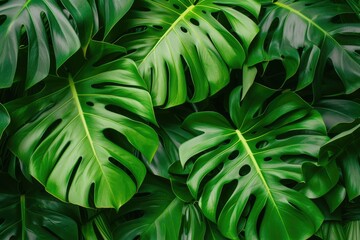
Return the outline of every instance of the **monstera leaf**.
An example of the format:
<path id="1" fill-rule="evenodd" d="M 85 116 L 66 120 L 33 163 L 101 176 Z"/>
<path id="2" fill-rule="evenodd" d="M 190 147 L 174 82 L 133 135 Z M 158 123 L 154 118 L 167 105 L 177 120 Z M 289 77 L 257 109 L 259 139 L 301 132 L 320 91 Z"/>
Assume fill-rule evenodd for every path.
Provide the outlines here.
<path id="1" fill-rule="evenodd" d="M 308 0 L 304 1 L 288 0 L 280 0 L 270 4 L 267 8 L 264 16 L 260 24 L 261 30 L 258 38 L 248 61 L 248 65 L 252 65 L 263 62 L 278 60 L 282 61 L 286 71 L 286 79 L 288 79 L 298 72 L 298 80 L 296 89 L 301 89 L 309 85 L 314 81 L 314 90 L 326 92 L 326 94 L 334 94 L 340 91 L 348 93 L 356 91 L 360 86 L 360 57 L 359 53 L 360 49 L 360 43 L 358 40 L 360 36 L 360 24 L 357 22 L 346 21 L 348 15 L 353 14 L 353 10 L 343 1 L 321 0 Z M 322 94 L 321 92 L 316 92 L 315 98 Z M 341 81 L 335 79 L 336 74 Z M 330 85 L 330 79 L 334 80 Z M 329 73 L 326 77 L 323 76 Z"/>
<path id="2" fill-rule="evenodd" d="M 171 0 L 167 1 L 159 0 L 154 1 L 146 0 L 141 0 L 134 3 L 133 7 L 120 25 L 124 32 L 115 43 L 127 48 L 129 52 L 128 56 L 135 60 L 139 68 L 140 74 L 145 80 L 150 89 L 154 105 L 168 107 L 184 103 L 187 98 L 194 102 L 200 101 L 222 89 L 229 81 L 229 69 L 242 67 L 250 43 L 256 35 L 258 28 L 248 15 L 257 17 L 261 6 L 255 0 L 246 0 L 242 1 L 232 0 L 225 1 L 217 0 Z"/>
<path id="3" fill-rule="evenodd" d="M 145 123 L 152 122 L 156 125 L 150 95 L 146 90 L 146 86 L 137 71 L 136 66 L 131 60 L 121 59 L 110 62 L 106 61 L 108 54 L 114 55 L 112 47 L 96 43 L 91 51 L 96 51 L 95 57 L 91 57 L 78 71 L 69 73 L 67 77 L 61 77 L 49 76 L 40 91 L 6 104 L 13 119 L 10 130 L 12 136 L 10 140 L 9 147 L 28 167 L 31 174 L 45 186 L 48 192 L 63 200 L 86 207 L 94 206 L 98 208 L 113 207 L 117 209 L 132 197 L 144 179 L 146 172 L 144 164 L 132 154 L 138 149 L 147 159 L 151 160 L 157 148 L 158 140 L 155 131 Z"/>
<path id="4" fill-rule="evenodd" d="M 133 199 L 121 208 L 121 215 L 113 220 L 113 235 L 114 239 L 136 239 L 136 237 L 143 239 L 181 239 L 186 236 L 189 239 L 204 239 L 204 236 L 206 227 L 202 213 L 195 204 L 186 204 L 175 197 L 172 193 L 167 182 L 155 177 L 149 176 Z"/>
<path id="5" fill-rule="evenodd" d="M 266 239 L 269 235 L 276 239 L 306 239 L 316 232 L 323 220 L 322 214 L 313 202 L 296 190 L 296 183 L 303 182 L 302 165 L 307 162 L 313 162 L 317 160 L 319 148 L 325 143 L 327 139 L 325 126 L 320 115 L 299 97 L 291 92 L 279 93 L 257 84 L 252 86 L 243 101 L 240 102 L 242 89 L 238 87 L 231 93 L 229 106 L 232 123 L 217 112 L 200 112 L 192 114 L 184 121 L 183 127 L 198 136 L 180 145 L 180 159 L 183 165 L 193 162 L 194 165 L 188 177 L 188 186 L 193 195 L 199 200 L 199 204 L 206 217 L 217 224 L 223 235 L 232 239 L 237 239 L 240 231 L 245 228 L 245 239 Z M 300 224 L 301 228 L 294 228 Z"/>
<path id="6" fill-rule="evenodd" d="M 58 68 L 72 55 L 80 48 L 80 42 L 76 32 L 72 26 L 68 18 L 55 0 L 34 0 L 30 1 L 16 0 L 10 0 L 0 5 L 0 74 L 2 78 L 0 82 L 0 87 L 10 87 L 13 81 L 17 67 L 19 47 L 28 46 L 28 52 L 26 82 L 26 86 L 30 87 L 47 76 L 51 65 L 51 55 L 50 51 L 54 51 L 56 62 L 56 68 Z M 61 1 L 73 17 L 77 22 L 77 27 L 81 31 L 84 48 L 88 43 L 91 32 L 92 24 L 85 24 L 86 20 L 92 19 L 92 14 L 90 5 L 85 0 L 75 1 Z"/>
<path id="7" fill-rule="evenodd" d="M 80 217 L 79 211 L 77 207 L 64 203 L 44 192 L 39 191 L 19 192 L 20 185 L 8 176 L 4 174 L 0 174 L 1 183 L 0 188 L 0 239 L 78 239 L 78 233 L 79 231 L 77 223 Z M 29 187 L 24 190 L 28 191 Z"/>

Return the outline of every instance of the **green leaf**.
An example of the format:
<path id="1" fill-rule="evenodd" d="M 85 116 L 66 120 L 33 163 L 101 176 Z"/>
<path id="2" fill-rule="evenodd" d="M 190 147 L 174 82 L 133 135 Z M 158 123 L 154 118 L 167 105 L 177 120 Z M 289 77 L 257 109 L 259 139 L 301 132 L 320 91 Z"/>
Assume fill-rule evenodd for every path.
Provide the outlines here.
<path id="1" fill-rule="evenodd" d="M 299 90 L 314 82 L 314 87 L 316 92 L 315 97 L 317 97 L 319 92 L 333 94 L 342 92 L 351 93 L 360 88 L 360 56 L 358 52 L 360 49 L 360 23 L 356 22 L 337 21 L 337 17 L 346 16 L 354 12 L 346 3 L 339 1 L 336 3 L 330 0 L 308 0 L 304 1 L 288 0 L 279 0 L 268 6 L 260 24 L 260 33 L 248 60 L 249 65 L 276 60 L 282 61 L 286 71 L 286 81 L 298 72 L 296 89 Z M 330 77 L 325 74 L 333 71 L 341 79 L 335 85 L 330 83 Z M 335 89 L 328 89 L 331 85 Z"/>
<path id="2" fill-rule="evenodd" d="M 141 184 L 146 174 L 145 166 L 134 154 L 136 149 L 142 153 L 148 160 L 152 159 L 158 144 L 157 133 L 145 123 L 151 122 L 156 124 L 150 96 L 143 81 L 137 71 L 136 66 L 131 60 L 121 59 L 110 62 L 105 61 L 108 55 L 114 54 L 113 49 L 106 45 L 96 44 L 94 49 L 90 48 L 90 52 L 96 51 L 95 57 L 91 58 L 76 72 L 70 72 L 67 78 L 50 76 L 44 81 L 44 86 L 40 91 L 6 104 L 13 119 L 9 147 L 29 168 L 31 174 L 46 187 L 47 191 L 62 200 L 86 207 L 108 208 L 113 207 L 117 209 L 131 198 Z"/>
<path id="3" fill-rule="evenodd" d="M 8 113 L 5 107 L 1 104 L 0 105 L 0 138 L 1 138 L 4 131 L 6 129 L 10 122 L 10 118 Z"/>
<path id="4" fill-rule="evenodd" d="M 247 54 L 247 49 L 258 31 L 258 27 L 249 16 L 257 18 L 260 8 L 260 4 L 253 0 L 238 1 L 234 0 L 223 1 L 215 0 L 188 1 L 182 0 L 156 1 L 140 0 L 135 3 L 132 9 L 121 24 L 123 33 L 115 43 L 127 48 L 129 52 L 128 56 L 135 60 L 139 68 L 140 74 L 145 80 L 150 89 L 153 100 L 155 106 L 171 107 L 183 103 L 188 99 L 193 102 L 198 102 L 217 92 L 227 84 L 230 78 L 229 69 L 242 67 Z M 225 19 L 223 23 L 220 19 Z M 229 26 L 230 30 L 225 27 Z"/>
<path id="5" fill-rule="evenodd" d="M 144 239 L 204 239 L 205 229 L 205 225 L 201 211 L 193 204 L 185 204 L 175 197 L 172 193 L 169 187 L 169 183 L 160 179 L 161 178 L 148 177 L 133 200 L 122 207 L 120 213 L 117 217 L 113 224 L 113 233 L 114 239 L 133 239 L 137 237 Z"/>
<path id="6" fill-rule="evenodd" d="M 242 102 L 240 102 L 242 89 L 238 87 L 232 93 L 230 97 L 230 116 L 233 124 L 217 112 L 202 112 L 191 114 L 184 122 L 183 127 L 198 136 L 180 145 L 180 159 L 183 165 L 191 161 L 194 165 L 188 179 L 188 186 L 194 197 L 199 198 L 199 204 L 205 216 L 218 224 L 220 230 L 225 237 L 237 239 L 239 233 L 242 229 L 241 224 L 246 218 L 245 235 L 246 239 L 264 239 L 270 235 L 275 239 L 304 239 L 310 237 L 321 225 L 323 217 L 318 208 L 306 197 L 291 187 L 295 184 L 304 181 L 301 168 L 304 163 L 317 161 L 319 149 L 327 140 L 325 127 L 320 115 L 299 97 L 291 92 L 279 93 L 257 84 L 251 88 Z"/>
<path id="7" fill-rule="evenodd" d="M 27 1 L 19 0 L 10 0 L 0 5 L 0 14 L 2 21 L 0 21 L 0 74 L 2 78 L 0 82 L 0 88 L 11 86 L 14 79 L 18 61 L 19 48 L 28 47 L 26 86 L 28 88 L 32 86 L 47 76 L 51 65 L 51 52 L 53 51 L 55 55 L 56 65 L 57 69 L 72 55 L 80 48 L 80 42 L 76 32 L 72 26 L 69 19 L 55 0 L 31 0 Z M 92 27 L 91 23 L 86 23 L 90 16 L 92 17 L 91 9 L 87 1 L 83 0 L 72 2 L 65 0 L 61 1 L 73 17 L 79 30 L 83 47 L 88 44 Z"/>
<path id="8" fill-rule="evenodd" d="M 328 221 L 324 222 L 319 230 L 319 231 L 315 234 L 322 239 L 326 240 L 330 240 L 334 239 L 339 240 L 352 239 L 350 238 L 346 238 L 345 235 L 341 222 L 335 221 Z"/>
<path id="9" fill-rule="evenodd" d="M 0 174 L 1 183 L 0 188 L 0 239 L 78 239 L 78 233 L 79 231 L 77 223 L 79 220 L 79 211 L 77 207 L 61 202 L 44 192 L 37 191 L 33 191 L 22 193 L 18 191 L 19 186 L 15 181 L 5 174 Z"/>
<path id="10" fill-rule="evenodd" d="M 90 1 L 94 11 L 94 15 L 96 16 L 98 15 L 97 21 L 96 25 L 101 25 L 104 29 L 104 38 L 108 35 L 111 30 L 115 25 L 128 11 L 132 5 L 134 1 L 135 0 L 123 0 L 119 1 L 103 0 L 92 0 Z"/>
<path id="11" fill-rule="evenodd" d="M 341 128 L 336 128 L 341 132 L 333 138 L 324 146 L 323 146 L 321 151 L 322 159 L 327 160 L 329 155 L 337 160 L 338 163 L 342 170 L 342 175 L 344 183 L 349 200 L 352 200 L 360 195 L 360 187 L 358 183 L 360 180 L 360 153 L 359 149 L 360 139 L 360 118 L 351 123 L 342 125 Z"/>
<path id="12" fill-rule="evenodd" d="M 315 109 L 319 111 L 321 114 L 327 127 L 330 131 L 337 125 L 343 123 L 350 123 L 357 119 L 355 118 L 360 118 L 360 104 L 354 101 L 347 100 L 343 99 L 323 99 L 314 105 Z"/>

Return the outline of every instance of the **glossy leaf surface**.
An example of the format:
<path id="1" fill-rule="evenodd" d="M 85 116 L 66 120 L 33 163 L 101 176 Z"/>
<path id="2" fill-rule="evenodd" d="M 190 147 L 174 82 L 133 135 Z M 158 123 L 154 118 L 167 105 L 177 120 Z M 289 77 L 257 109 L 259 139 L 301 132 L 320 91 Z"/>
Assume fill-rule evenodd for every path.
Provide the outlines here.
<path id="1" fill-rule="evenodd" d="M 10 149 L 29 167 L 31 175 L 43 184 L 50 193 L 63 200 L 86 207 L 94 206 L 99 208 L 112 207 L 117 209 L 131 198 L 141 184 L 146 174 L 145 166 L 134 154 L 135 149 L 141 152 L 147 159 L 151 160 L 157 148 L 158 140 L 155 131 L 145 123 L 151 122 L 156 124 L 150 96 L 146 90 L 146 86 L 138 73 L 135 65 L 131 60 L 123 59 L 110 62 L 102 62 L 101 58 L 107 55 L 108 46 L 99 44 L 91 51 L 96 51 L 97 55 L 89 60 L 76 72 L 71 72 L 67 78 L 49 76 L 44 82 L 44 87 L 37 93 L 16 100 L 7 104 L 11 116 L 14 120 L 11 127 Z"/>
<path id="2" fill-rule="evenodd" d="M 141 75 L 148 85 L 155 105 L 169 107 L 184 103 L 187 98 L 194 102 L 200 101 L 222 89 L 230 81 L 229 69 L 242 67 L 246 56 L 248 47 L 258 31 L 256 24 L 244 12 L 256 18 L 261 7 L 255 0 L 234 1 L 202 0 L 198 1 L 186 0 L 153 1 L 147 0 L 142 0 L 136 2 L 120 26 L 125 26 L 124 32 L 116 42 L 118 44 L 127 48 L 130 56 L 137 63 Z M 217 16 L 221 14 L 232 30 L 227 29 Z"/>
<path id="3" fill-rule="evenodd" d="M 229 106 L 232 123 L 217 112 L 201 112 L 190 115 L 184 122 L 183 127 L 198 136 L 180 145 L 180 159 L 183 165 L 191 161 L 194 165 L 188 179 L 188 186 L 193 195 L 199 200 L 199 204 L 206 217 L 217 224 L 222 234 L 227 238 L 237 239 L 240 231 L 245 228 L 245 239 L 263 239 L 269 236 L 279 239 L 301 239 L 310 237 L 321 225 L 323 218 L 321 213 L 315 205 L 306 197 L 291 187 L 295 184 L 304 181 L 301 168 L 304 163 L 317 161 L 320 146 L 327 141 L 326 130 L 320 115 L 294 93 L 286 92 L 281 94 L 257 84 L 251 88 L 242 102 L 240 102 L 242 89 L 238 87 L 231 93 Z M 301 225 L 301 229 L 294 227 Z"/>
<path id="4" fill-rule="evenodd" d="M 299 74 L 296 89 L 301 89 L 314 82 L 315 97 L 318 97 L 318 93 L 327 92 L 331 94 L 343 92 L 350 93 L 356 91 L 360 86 L 360 56 L 358 53 L 360 49 L 360 22 L 346 22 L 346 16 L 353 14 L 353 11 L 345 1 L 317 0 L 298 1 L 294 0 L 280 0 L 268 5 L 265 14 L 260 24 L 261 28 L 258 38 L 248 61 L 249 65 L 276 60 L 282 61 L 286 71 L 286 80 L 293 76 L 298 72 Z M 337 75 L 340 80 L 334 84 L 330 84 L 329 80 Z M 333 75 L 324 77 L 324 75 L 333 71 Z"/>
<path id="5" fill-rule="evenodd" d="M 2 78 L 0 82 L 0 87 L 2 88 L 11 86 L 14 78 L 18 61 L 18 57 L 19 47 L 28 46 L 26 86 L 30 87 L 46 77 L 49 72 L 51 61 L 51 56 L 50 51 L 54 51 L 56 63 L 56 68 L 58 68 L 73 54 L 80 48 L 80 42 L 75 30 L 70 23 L 67 17 L 59 6 L 55 0 L 33 0 L 29 1 L 17 0 L 10 0 L 0 5 L 0 14 L 5 20 L 0 23 L 0 74 Z M 89 6 L 87 10 L 87 2 L 82 0 L 82 15 L 92 14 Z M 70 9 L 76 10 L 76 3 L 74 4 L 65 0 Z M 82 19 L 80 16 L 75 19 Z"/>

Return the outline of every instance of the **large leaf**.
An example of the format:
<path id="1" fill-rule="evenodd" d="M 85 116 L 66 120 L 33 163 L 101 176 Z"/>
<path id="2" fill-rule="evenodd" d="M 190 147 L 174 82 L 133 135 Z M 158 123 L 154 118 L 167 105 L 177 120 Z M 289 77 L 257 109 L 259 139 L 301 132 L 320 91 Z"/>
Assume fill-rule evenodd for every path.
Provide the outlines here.
<path id="1" fill-rule="evenodd" d="M 148 177 L 136 196 L 122 208 L 120 216 L 116 216 L 113 225 L 113 233 L 114 239 L 134 239 L 138 237 L 141 239 L 155 239 L 204 239 L 205 229 L 206 228 L 202 213 L 195 204 L 185 204 L 174 196 L 169 187 L 169 183 L 153 177 Z"/>
<path id="2" fill-rule="evenodd" d="M 291 92 L 279 93 L 256 84 L 249 91 L 244 99 L 240 104 L 241 88 L 237 87 L 230 96 L 230 114 L 233 125 L 225 117 L 215 112 L 201 112 L 190 115 L 184 122 L 183 127 L 198 135 L 180 146 L 180 159 L 183 165 L 191 161 L 194 165 L 188 179 L 188 186 L 193 195 L 199 199 L 199 204 L 205 215 L 212 221 L 217 223 L 223 235 L 236 240 L 239 233 L 243 228 L 245 222 L 245 238 L 250 239 L 266 239 L 269 235 L 276 239 L 304 239 L 310 237 L 319 227 L 323 219 L 321 212 L 309 199 L 291 187 L 297 183 L 304 181 L 302 174 L 302 165 L 307 162 L 313 162 L 317 160 L 319 148 L 327 140 L 325 127 L 320 115 L 299 97 Z"/>
<path id="3" fill-rule="evenodd" d="M 359 53 L 360 49 L 360 23 L 356 22 L 346 21 L 346 16 L 352 14 L 353 10 L 344 1 L 320 0 L 308 0 L 304 1 L 288 0 L 280 0 L 270 4 L 268 6 L 260 24 L 261 30 L 258 38 L 249 59 L 249 65 L 276 60 L 281 60 L 286 70 L 286 79 L 288 79 L 298 72 L 298 80 L 296 89 L 301 89 L 309 85 L 314 81 L 314 87 L 316 91 L 315 97 L 323 93 L 332 94 L 341 92 L 350 93 L 356 91 L 360 86 L 360 57 Z M 330 80 L 335 78 L 331 74 L 334 68 L 334 75 L 339 77 L 341 81 L 333 80 L 337 83 L 330 83 Z"/>
<path id="4" fill-rule="evenodd" d="M 55 239 L 78 239 L 78 231 L 79 211 L 77 207 L 62 202 L 44 192 L 38 191 L 29 191 L 29 188 L 25 188 L 23 192 L 19 191 L 19 186 L 15 181 L 5 174 L 0 174 L 1 183 L 0 188 L 0 239 Z M 26 186 L 22 185 L 23 189 Z"/>
<path id="5" fill-rule="evenodd" d="M 329 154 L 336 159 L 342 170 L 342 176 L 344 181 L 344 185 L 349 199 L 352 200 L 360 195 L 360 187 L 358 183 L 360 180 L 360 153 L 359 149 L 360 139 L 360 119 L 354 120 L 354 122 L 342 125 L 341 128 L 336 128 L 341 132 L 330 140 L 322 149 L 322 158 L 326 160 Z"/>
<path id="6" fill-rule="evenodd" d="M 140 73 L 149 87 L 155 105 L 168 107 L 184 103 L 187 98 L 194 102 L 200 101 L 222 89 L 229 81 L 229 69 L 242 67 L 250 43 L 258 31 L 257 26 L 249 16 L 256 18 L 261 7 L 255 0 L 246 0 L 242 1 L 232 0 L 223 1 L 217 0 L 178 0 L 160 1 L 140 0 L 135 3 L 132 9 L 121 24 L 121 28 L 124 32 L 116 42 L 129 50 L 129 57 L 135 60 L 138 65 Z M 225 27 L 229 26 L 230 30 Z"/>
<path id="7" fill-rule="evenodd" d="M 75 72 L 70 72 L 67 78 L 50 76 L 44 81 L 44 87 L 36 93 L 6 104 L 13 120 L 11 127 L 10 149 L 29 167 L 31 175 L 41 182 L 50 193 L 63 200 L 87 207 L 111 207 L 118 208 L 131 198 L 141 184 L 146 174 L 146 169 L 142 162 L 133 155 L 135 148 L 141 152 L 147 159 L 151 160 L 157 148 L 158 140 L 155 131 L 145 123 L 150 121 L 156 125 L 150 95 L 146 90 L 146 86 L 137 71 L 136 66 L 131 60 L 123 59 L 110 62 L 101 59 L 106 59 L 109 54 L 115 54 L 111 46 L 97 44 L 89 51 L 96 51 L 96 55 Z"/>
<path id="8" fill-rule="evenodd" d="M 72 55 L 79 49 L 80 45 L 79 38 L 69 19 L 55 0 L 31 0 L 27 1 L 21 0 L 10 0 L 0 5 L 0 74 L 2 78 L 0 82 L 0 88 L 10 87 L 13 81 L 18 63 L 18 59 L 19 47 L 28 46 L 28 52 L 26 82 L 26 87 L 30 87 L 47 76 L 52 62 L 51 55 L 51 51 L 55 53 L 56 68 L 58 68 Z M 92 33 L 92 26 L 91 22 L 92 16 L 91 8 L 86 0 L 74 1 L 62 0 L 62 4 L 66 7 L 66 11 L 71 14 L 73 18 L 76 22 L 75 25 L 80 33 L 80 38 L 85 49 Z"/>

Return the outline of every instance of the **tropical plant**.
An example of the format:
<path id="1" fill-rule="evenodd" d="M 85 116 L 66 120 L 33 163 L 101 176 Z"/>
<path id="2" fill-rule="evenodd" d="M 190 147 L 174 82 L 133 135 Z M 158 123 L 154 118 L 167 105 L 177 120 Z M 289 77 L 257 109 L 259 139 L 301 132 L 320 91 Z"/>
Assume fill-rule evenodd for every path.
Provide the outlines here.
<path id="1" fill-rule="evenodd" d="M 356 0 L 139 0 L 105 1 L 98 0 L 0 0 L 0 180 L 0 239 L 286 239 L 358 239 L 360 218 L 360 91 L 360 2 Z"/>

